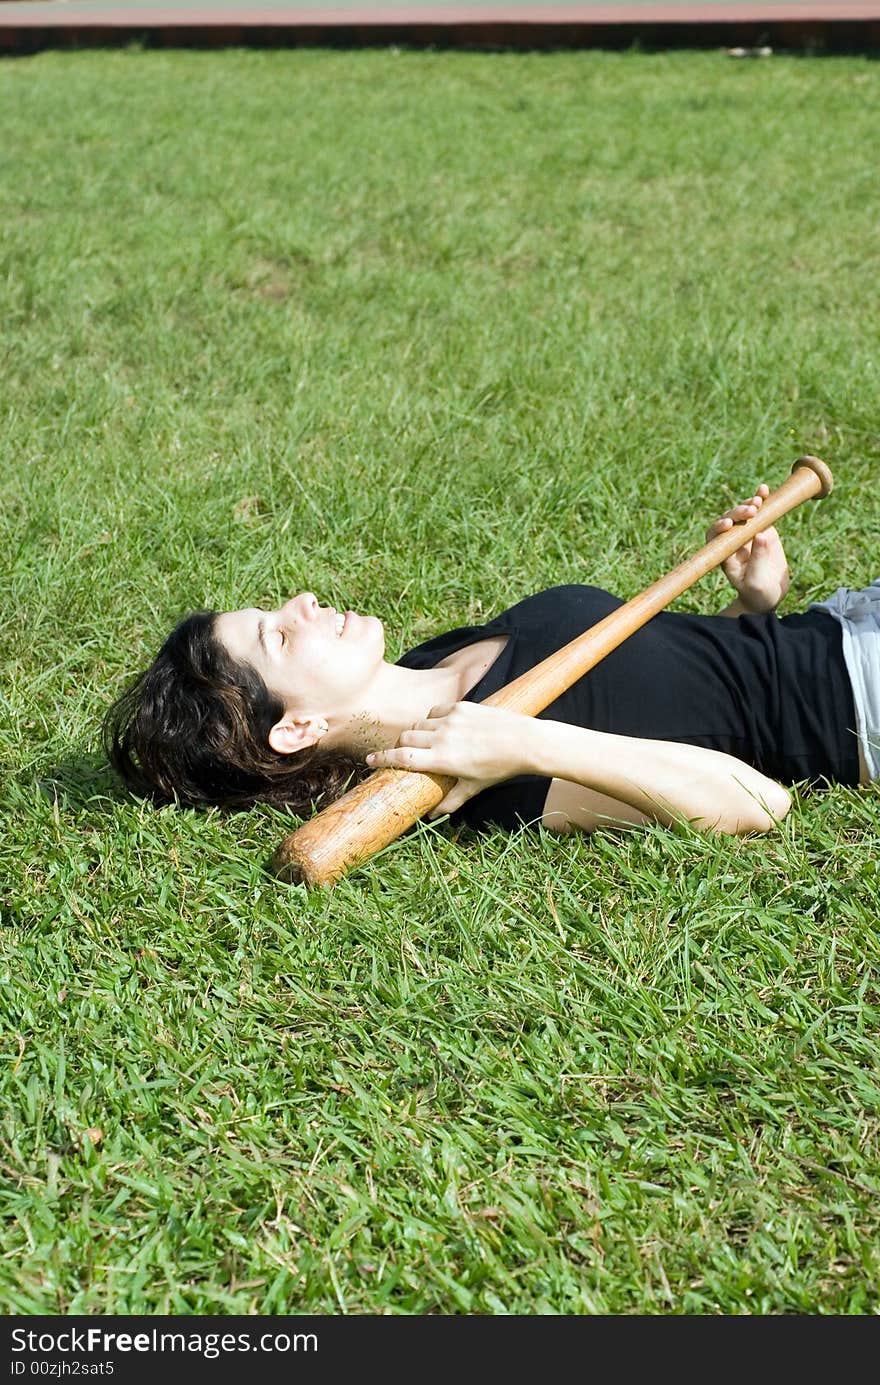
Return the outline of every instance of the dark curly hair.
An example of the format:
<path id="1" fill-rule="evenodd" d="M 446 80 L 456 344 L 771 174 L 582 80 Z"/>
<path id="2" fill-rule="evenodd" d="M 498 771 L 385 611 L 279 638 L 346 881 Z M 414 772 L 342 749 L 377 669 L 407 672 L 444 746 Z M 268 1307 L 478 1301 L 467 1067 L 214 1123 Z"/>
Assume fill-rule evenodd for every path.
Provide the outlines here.
<path id="1" fill-rule="evenodd" d="M 268 743 L 268 732 L 283 714 L 283 705 L 252 666 L 232 659 L 215 636 L 216 611 L 201 611 L 188 616 L 169 635 L 150 667 L 140 674 L 109 709 L 103 721 L 103 743 L 110 762 L 131 790 L 157 804 L 177 802 L 187 806 L 245 808 L 264 801 L 304 816 L 316 806 L 326 806 L 370 773 L 369 767 L 349 753 L 314 746 L 290 756 L 275 752 Z"/>

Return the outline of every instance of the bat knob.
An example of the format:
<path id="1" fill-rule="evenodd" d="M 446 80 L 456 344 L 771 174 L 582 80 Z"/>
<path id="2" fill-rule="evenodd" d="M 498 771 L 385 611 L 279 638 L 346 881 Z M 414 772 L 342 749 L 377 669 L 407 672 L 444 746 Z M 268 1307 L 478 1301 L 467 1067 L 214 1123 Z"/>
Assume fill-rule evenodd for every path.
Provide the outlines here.
<path id="1" fill-rule="evenodd" d="M 795 461 L 792 468 L 792 473 L 802 467 L 812 470 L 820 480 L 821 487 L 815 498 L 824 498 L 833 490 L 833 477 L 830 469 L 824 461 L 817 457 L 810 455 L 804 455 Z"/>

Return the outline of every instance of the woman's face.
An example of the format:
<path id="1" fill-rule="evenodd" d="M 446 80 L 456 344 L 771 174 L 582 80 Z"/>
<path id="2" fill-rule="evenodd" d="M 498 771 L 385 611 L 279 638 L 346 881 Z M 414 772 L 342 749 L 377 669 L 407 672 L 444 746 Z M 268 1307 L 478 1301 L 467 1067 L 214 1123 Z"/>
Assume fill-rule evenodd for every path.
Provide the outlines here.
<path id="1" fill-rule="evenodd" d="M 357 706 L 359 694 L 369 685 L 384 660 L 385 642 L 383 624 L 377 617 L 347 613 L 341 637 L 338 633 L 337 612 L 331 607 L 320 607 L 314 594 L 304 591 L 273 612 L 254 608 L 220 614 L 215 625 L 215 635 L 233 659 L 249 663 L 260 674 L 269 690 L 283 702 L 286 713 L 329 717 Z"/>

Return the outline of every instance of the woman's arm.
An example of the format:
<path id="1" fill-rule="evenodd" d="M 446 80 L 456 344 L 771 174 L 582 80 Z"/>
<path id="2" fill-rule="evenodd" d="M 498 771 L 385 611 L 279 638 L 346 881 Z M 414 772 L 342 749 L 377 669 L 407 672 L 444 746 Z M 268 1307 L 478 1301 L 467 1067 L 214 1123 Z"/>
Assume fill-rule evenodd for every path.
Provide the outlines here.
<path id="1" fill-rule="evenodd" d="M 765 832 L 787 813 L 791 800 L 785 788 L 732 756 L 702 747 L 608 734 L 553 721 L 523 716 L 508 710 L 466 701 L 435 707 L 428 718 L 400 734 L 398 746 L 367 756 L 368 764 L 456 776 L 457 782 L 430 816 L 453 812 L 481 790 L 523 773 L 553 779 L 544 814 L 548 826 L 565 831 L 570 825 L 590 831 L 605 816 L 633 823 L 655 820 L 668 824 L 685 817 L 701 828 L 728 833 Z"/>
<path id="2" fill-rule="evenodd" d="M 554 830 L 567 831 L 568 825 L 589 831 L 610 818 L 629 823 L 653 820 L 669 825 L 684 817 L 697 828 L 733 834 L 770 831 L 788 812 L 792 801 L 785 787 L 728 754 L 696 746 L 607 734 L 552 721 L 534 720 L 527 736 L 529 769 L 524 771 L 552 778 L 542 821 Z M 627 811 L 618 817 L 616 812 L 622 804 Z"/>

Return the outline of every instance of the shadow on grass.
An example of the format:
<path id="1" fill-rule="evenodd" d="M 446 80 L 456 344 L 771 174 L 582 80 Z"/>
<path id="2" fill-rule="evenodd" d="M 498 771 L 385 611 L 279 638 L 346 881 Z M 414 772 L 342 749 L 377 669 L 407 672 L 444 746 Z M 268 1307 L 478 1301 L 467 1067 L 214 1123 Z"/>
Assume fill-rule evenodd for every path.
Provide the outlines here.
<path id="1" fill-rule="evenodd" d="M 94 806 L 96 800 L 103 799 L 118 803 L 130 801 L 132 796 L 116 775 L 101 752 L 73 752 L 68 756 L 40 767 L 32 779 L 41 793 L 51 804 L 57 802 L 66 811 L 83 811 Z"/>
<path id="2" fill-rule="evenodd" d="M 47 761 L 26 774 L 17 776 L 20 787 L 35 786 L 46 801 L 53 805 L 57 803 L 60 811 L 73 813 L 91 811 L 100 803 L 137 805 L 147 803 L 159 811 L 172 805 L 177 812 L 195 815 L 220 814 L 225 818 L 245 817 L 261 804 L 224 806 L 196 805 L 177 801 L 156 803 L 133 792 L 123 783 L 100 751 L 90 752 L 73 752 L 67 756 Z M 292 815 L 289 820 L 291 831 L 302 822 L 302 818 Z"/>

